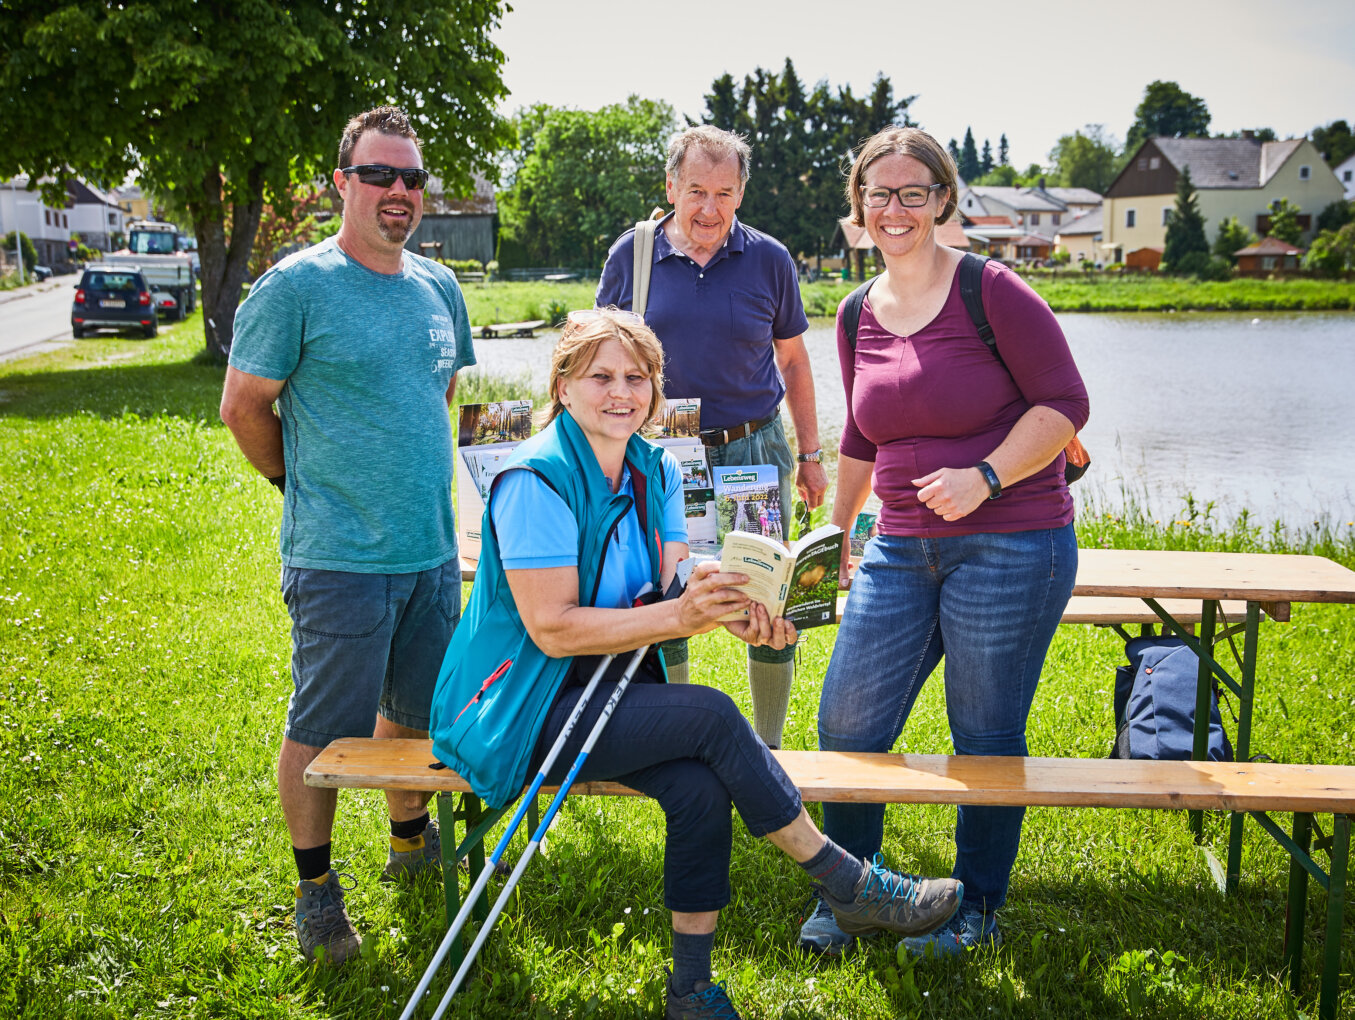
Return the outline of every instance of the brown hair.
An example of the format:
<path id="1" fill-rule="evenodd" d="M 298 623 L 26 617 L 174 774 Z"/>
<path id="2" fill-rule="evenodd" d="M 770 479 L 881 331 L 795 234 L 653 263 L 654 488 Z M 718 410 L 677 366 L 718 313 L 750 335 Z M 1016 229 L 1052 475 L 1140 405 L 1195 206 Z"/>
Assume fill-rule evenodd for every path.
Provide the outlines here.
<path id="1" fill-rule="evenodd" d="M 949 153 L 929 134 L 919 129 L 908 127 L 902 128 L 892 127 L 877 133 L 863 144 L 851 168 L 846 185 L 846 196 L 851 207 L 851 222 L 858 226 L 865 226 L 864 207 L 860 190 L 864 184 L 866 171 L 874 162 L 886 156 L 897 154 L 908 156 L 921 162 L 929 171 L 934 182 L 946 187 L 946 200 L 936 218 L 938 224 L 946 222 L 957 207 L 957 171 Z"/>
<path id="2" fill-rule="evenodd" d="M 663 401 L 663 349 L 654 332 L 641 321 L 632 321 L 630 313 L 609 307 L 590 312 L 571 313 L 585 318 L 577 324 L 569 318 L 552 353 L 549 388 L 550 406 L 543 425 L 552 422 L 564 409 L 558 391 L 558 380 L 584 373 L 592 363 L 601 344 L 608 340 L 617 340 L 627 354 L 649 377 L 652 383 L 651 401 L 646 417 L 647 422 L 656 415 Z"/>
<path id="3" fill-rule="evenodd" d="M 343 130 L 338 150 L 338 168 L 349 167 L 352 153 L 362 135 L 368 131 L 411 139 L 422 155 L 421 145 L 407 115 L 402 109 L 392 106 L 381 106 L 357 115 L 350 119 Z"/>
<path id="4" fill-rule="evenodd" d="M 738 159 L 740 179 L 745 185 L 749 178 L 751 167 L 751 149 L 743 136 L 709 125 L 702 125 L 686 129 L 673 137 L 669 144 L 665 170 L 666 174 L 676 180 L 680 175 L 682 165 L 690 149 L 694 147 L 700 149 L 711 162 L 722 162 L 734 155 Z"/>

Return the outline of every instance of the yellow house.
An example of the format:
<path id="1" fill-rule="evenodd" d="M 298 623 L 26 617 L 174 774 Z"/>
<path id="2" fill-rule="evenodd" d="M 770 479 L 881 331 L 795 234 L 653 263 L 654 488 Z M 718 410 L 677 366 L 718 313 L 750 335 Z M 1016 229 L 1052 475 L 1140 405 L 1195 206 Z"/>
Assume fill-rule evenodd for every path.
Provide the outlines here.
<path id="1" fill-rule="evenodd" d="M 1328 204 L 1343 200 L 1343 186 L 1307 137 L 1262 143 L 1250 137 L 1235 139 L 1183 139 L 1156 137 L 1144 142 L 1109 188 L 1103 200 L 1103 238 L 1101 245 L 1104 261 L 1121 262 L 1128 251 L 1164 245 L 1167 222 L 1175 206 L 1177 177 L 1188 166 L 1211 244 L 1223 219 L 1235 216 L 1243 226 L 1263 237 L 1268 231 L 1272 204 L 1283 197 L 1300 209 L 1299 221 L 1306 239 L 1311 239 L 1316 218 Z"/>

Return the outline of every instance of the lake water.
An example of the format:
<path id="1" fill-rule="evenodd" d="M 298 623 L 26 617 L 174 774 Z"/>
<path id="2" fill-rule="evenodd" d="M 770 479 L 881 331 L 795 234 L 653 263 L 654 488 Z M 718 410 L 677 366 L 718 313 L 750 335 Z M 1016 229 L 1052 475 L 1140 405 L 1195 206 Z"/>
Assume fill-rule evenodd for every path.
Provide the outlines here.
<path id="1" fill-rule="evenodd" d="M 1164 520 L 1180 516 L 1187 492 L 1199 503 L 1215 502 L 1214 519 L 1229 522 L 1245 507 L 1256 520 L 1305 527 L 1322 518 L 1344 528 L 1355 512 L 1355 313 L 1202 313 L 1163 314 L 1064 314 L 1059 317 L 1091 396 L 1091 418 L 1081 436 L 1093 456 L 1092 470 L 1075 488 L 1080 502 L 1113 509 L 1133 500 Z M 825 445 L 835 445 L 845 413 L 833 329 L 815 326 L 805 335 L 815 374 L 819 420 Z M 475 341 L 481 370 L 497 375 L 528 378 L 543 388 L 555 333 L 533 339 Z"/>

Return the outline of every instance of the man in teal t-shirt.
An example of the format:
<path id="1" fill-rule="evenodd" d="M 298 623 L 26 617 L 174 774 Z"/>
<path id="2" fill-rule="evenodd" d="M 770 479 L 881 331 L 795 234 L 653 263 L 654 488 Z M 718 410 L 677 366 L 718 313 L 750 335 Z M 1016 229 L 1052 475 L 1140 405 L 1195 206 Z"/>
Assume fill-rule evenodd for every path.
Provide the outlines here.
<path id="1" fill-rule="evenodd" d="M 344 200 L 343 226 L 335 237 L 284 259 L 260 278 L 239 310 L 220 414 L 250 463 L 282 491 L 282 590 L 292 623 L 292 692 L 278 769 L 279 793 L 301 881 L 296 888 L 296 932 L 304 956 L 339 964 L 360 946 L 331 863 L 331 837 L 337 791 L 306 787 L 304 769 L 329 742 L 343 736 L 426 737 L 433 688 L 460 611 L 460 574 L 451 496 L 452 434 L 448 411 L 459 369 L 475 363 L 465 302 L 451 271 L 402 247 L 420 220 L 425 180 L 418 140 L 402 110 L 382 107 L 354 117 L 343 131 L 334 183 Z M 440 838 L 421 795 L 387 792 L 392 844 L 382 879 L 402 878 L 440 863 Z"/>

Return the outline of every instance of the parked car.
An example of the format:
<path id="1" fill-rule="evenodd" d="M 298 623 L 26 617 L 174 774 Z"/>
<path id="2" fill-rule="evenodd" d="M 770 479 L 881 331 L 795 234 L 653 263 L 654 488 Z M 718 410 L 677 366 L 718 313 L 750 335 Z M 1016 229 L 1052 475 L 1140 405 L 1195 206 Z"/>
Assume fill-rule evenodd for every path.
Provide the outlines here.
<path id="1" fill-rule="evenodd" d="M 32 268 L 32 275 L 35 281 L 40 282 L 47 280 L 53 275 L 53 270 L 49 267 L 41 265 L 34 265 Z"/>
<path id="2" fill-rule="evenodd" d="M 87 266 L 76 289 L 71 316 L 72 334 L 77 339 L 101 328 L 139 329 L 148 339 L 158 334 L 158 316 L 151 290 L 143 274 L 135 267 L 93 264 Z"/>
<path id="3" fill-rule="evenodd" d="M 158 316 L 172 321 L 183 317 L 178 315 L 178 301 L 172 293 L 153 288 L 152 293 L 153 302 Z"/>

